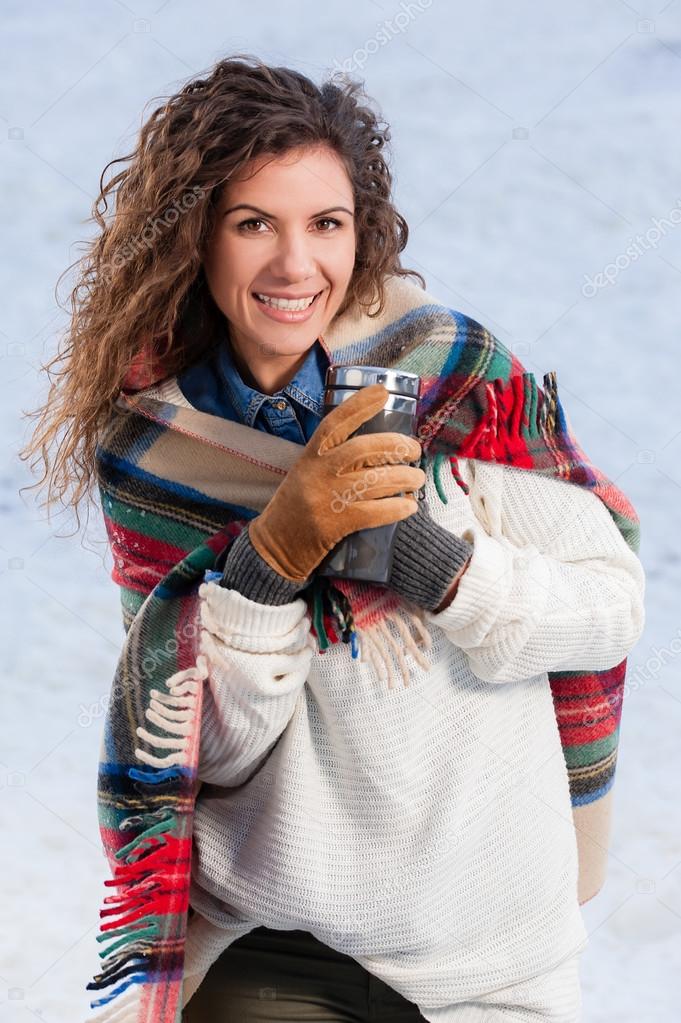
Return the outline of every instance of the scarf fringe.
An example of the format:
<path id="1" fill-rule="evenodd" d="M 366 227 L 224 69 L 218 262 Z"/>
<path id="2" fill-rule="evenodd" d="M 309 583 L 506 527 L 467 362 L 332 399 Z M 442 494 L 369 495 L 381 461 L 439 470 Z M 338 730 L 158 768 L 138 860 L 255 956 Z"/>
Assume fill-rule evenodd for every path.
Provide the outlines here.
<path id="1" fill-rule="evenodd" d="M 140 989 L 132 989 L 127 995 L 114 1005 L 107 1006 L 102 1013 L 96 1015 L 97 1023 L 135 1023 L 139 1020 L 142 1001 L 142 995 Z M 136 978 L 136 983 L 144 983 L 145 977 Z M 115 992 L 111 997 L 123 992 L 123 988 L 119 992 Z M 92 1003 L 93 1005 L 102 1003 Z"/>
<path id="2" fill-rule="evenodd" d="M 125 862 L 115 867 L 114 876 L 104 884 L 122 889 L 120 894 L 105 897 L 104 904 L 110 907 L 100 911 L 100 918 L 111 917 L 101 924 L 96 940 L 112 942 L 100 955 L 107 965 L 86 985 L 87 990 L 103 990 L 126 980 L 103 997 L 90 1002 L 90 1009 L 104 1009 L 92 1018 L 98 1023 L 138 1023 L 142 1002 L 138 985 L 150 982 L 153 971 L 153 939 L 159 936 L 159 918 L 170 912 L 178 912 L 175 873 L 181 854 L 178 815 L 166 806 L 143 814 L 126 817 L 118 824 L 121 831 L 142 827 L 134 839 L 115 853 L 115 858 Z M 148 799 L 156 797 L 155 786 L 181 776 L 181 768 L 190 768 L 192 751 L 187 745 L 195 731 L 201 687 L 209 672 L 205 656 L 199 653 L 195 665 L 177 672 L 166 680 L 169 694 L 151 688 L 145 717 L 167 734 L 153 734 L 140 725 L 135 733 L 153 747 L 170 751 L 161 756 L 136 747 L 135 756 L 143 763 L 159 769 L 150 773 L 131 766 L 127 776 L 148 788 Z M 174 981 L 178 988 L 178 999 L 181 981 Z M 118 998 L 127 991 L 125 998 Z"/>
<path id="3" fill-rule="evenodd" d="M 468 495 L 471 489 L 461 476 L 458 459 L 462 457 L 515 462 L 518 455 L 527 452 L 532 439 L 541 436 L 550 449 L 556 450 L 555 438 L 559 434 L 569 434 L 567 420 L 558 393 L 557 372 L 553 370 L 543 374 L 544 390 L 540 391 L 533 373 L 525 372 L 506 381 L 500 378 L 485 382 L 486 406 L 485 414 L 461 445 L 458 455 L 440 451 L 433 456 L 433 478 L 437 494 L 444 505 L 448 503 L 441 475 L 444 461 L 449 462 L 452 475 L 464 494 Z"/>
<path id="4" fill-rule="evenodd" d="M 310 594 L 312 630 L 316 637 L 319 651 L 323 653 L 330 643 L 340 641 L 351 644 L 353 658 L 359 657 L 361 662 L 370 665 L 379 679 L 387 681 L 388 689 L 394 689 L 397 675 L 401 678 L 404 688 L 409 685 L 411 672 L 404 653 L 408 653 L 425 670 L 430 670 L 430 662 L 421 650 L 431 648 L 432 639 L 423 619 L 424 612 L 419 608 L 402 602 L 400 606 L 385 612 L 377 619 L 359 629 L 356 624 L 349 599 L 328 577 L 317 576 L 311 586 Z M 403 644 L 390 631 L 391 622 L 395 627 Z"/>

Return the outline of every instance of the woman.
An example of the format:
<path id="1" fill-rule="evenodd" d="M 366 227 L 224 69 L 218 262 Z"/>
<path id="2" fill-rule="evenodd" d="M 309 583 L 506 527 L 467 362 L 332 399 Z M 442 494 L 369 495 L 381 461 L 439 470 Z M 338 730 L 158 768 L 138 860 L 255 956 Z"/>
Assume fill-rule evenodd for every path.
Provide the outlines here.
<path id="1" fill-rule="evenodd" d="M 188 85 L 149 118 L 129 166 L 102 188 L 101 201 L 116 193 L 116 212 L 108 224 L 95 204 L 100 228 L 76 291 L 64 383 L 53 389 L 31 449 L 44 451 L 67 416 L 71 427 L 49 481 L 60 497 L 76 475 L 75 505 L 92 478 L 99 439 L 98 476 L 129 637 L 156 598 L 158 646 L 177 575 L 167 571 L 188 546 L 156 534 L 157 565 L 139 547 L 144 527 L 129 526 L 131 513 L 179 524 L 190 506 L 196 546 L 234 512 L 242 527 L 220 547 L 194 597 L 201 644 L 195 666 L 172 677 L 201 685 L 199 748 L 182 1018 L 190 1023 L 250 1020 L 578 1021 L 581 1001 L 577 966 L 587 939 L 578 900 L 578 861 L 569 785 L 547 673 L 608 670 L 625 659 L 644 627 L 642 565 L 595 491 L 528 468 L 505 433 L 505 457 L 482 455 L 490 421 L 469 432 L 452 473 L 443 477 L 419 441 L 391 433 L 352 436 L 385 402 L 382 386 L 367 387 L 322 419 L 324 373 L 331 361 L 377 363 L 402 351 L 422 358 L 428 385 L 420 438 L 456 434 L 453 353 L 464 360 L 475 336 L 501 361 L 504 347 L 464 315 L 435 307 L 399 266 L 408 228 L 390 201 L 391 178 L 382 150 L 389 137 L 353 83 L 316 85 L 295 71 L 235 57 Z M 390 581 L 371 594 L 364 656 L 349 658 L 346 644 L 320 644 L 327 618 L 308 614 L 319 565 L 336 543 L 359 528 L 398 522 Z M 128 476 L 105 431 L 122 388 L 148 410 L 147 432 L 118 431 L 139 461 Z M 431 315 L 469 327 L 468 340 L 435 364 Z M 181 694 L 175 698 L 156 694 L 149 720 L 186 723 Z M 166 1019 L 128 989 L 129 1020 Z M 178 461 L 166 453 L 167 477 L 145 458 L 174 438 Z M 511 360 L 510 380 L 527 390 L 533 379 Z M 377 682 L 401 671 L 409 685 L 389 691 Z M 121 991 L 140 978 L 117 961 Z M 513 412 L 501 387 L 494 413 Z M 156 767 L 163 761 L 136 749 L 139 760 Z M 351 639 L 353 618 L 336 607 Z M 534 390 L 532 409 L 549 407 Z"/>

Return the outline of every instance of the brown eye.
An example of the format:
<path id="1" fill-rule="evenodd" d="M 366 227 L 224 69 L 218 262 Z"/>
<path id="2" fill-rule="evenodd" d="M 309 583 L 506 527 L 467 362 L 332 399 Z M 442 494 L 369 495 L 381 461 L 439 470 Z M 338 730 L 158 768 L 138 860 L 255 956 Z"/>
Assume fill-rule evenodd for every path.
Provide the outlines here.
<path id="1" fill-rule="evenodd" d="M 250 231 L 246 230 L 246 226 L 250 224 L 259 224 L 266 223 L 260 218 L 250 218 L 239 223 L 238 229 L 244 233 L 261 233 L 258 231 Z"/>
<path id="2" fill-rule="evenodd" d="M 342 222 L 334 218 L 322 218 L 316 223 L 324 223 L 336 225 L 334 229 L 342 227 Z M 324 231 L 321 233 L 334 233 L 331 231 Z"/>

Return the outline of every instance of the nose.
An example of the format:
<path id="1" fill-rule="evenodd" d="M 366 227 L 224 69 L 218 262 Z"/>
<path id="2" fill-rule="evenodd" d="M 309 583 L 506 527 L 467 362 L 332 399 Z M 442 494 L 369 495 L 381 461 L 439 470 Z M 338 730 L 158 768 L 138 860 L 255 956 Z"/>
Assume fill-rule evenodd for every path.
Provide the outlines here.
<path id="1" fill-rule="evenodd" d="M 288 232 L 282 232 L 279 237 L 276 250 L 271 265 L 272 272 L 278 276 L 293 280 L 302 280 L 314 275 L 316 271 L 316 262 L 313 252 L 313 239 L 304 231 L 293 230 Z"/>

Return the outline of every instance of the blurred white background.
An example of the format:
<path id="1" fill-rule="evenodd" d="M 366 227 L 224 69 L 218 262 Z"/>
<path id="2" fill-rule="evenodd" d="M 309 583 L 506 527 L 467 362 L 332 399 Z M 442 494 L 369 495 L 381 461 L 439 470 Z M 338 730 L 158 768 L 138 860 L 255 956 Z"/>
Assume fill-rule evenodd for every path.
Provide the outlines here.
<path id="1" fill-rule="evenodd" d="M 583 449 L 631 498 L 642 521 L 641 555 L 647 571 L 647 630 L 630 657 L 615 788 L 615 817 L 607 885 L 583 910 L 591 938 L 581 966 L 586 1023 L 677 1020 L 681 945 L 681 828 L 677 785 L 681 723 L 679 579 L 681 416 L 677 382 L 681 278 L 681 0 L 515 0 L 340 0 L 243 3 L 207 0 L 61 2 L 4 0 L 0 49 L 0 164 L 3 229 L 0 361 L 2 432 L 7 452 L 0 477 L 0 563 L 5 681 L 0 739 L 0 865 L 4 919 L 0 950 L 0 1014 L 5 1021 L 84 1019 L 90 996 L 84 987 L 97 967 L 99 913 L 107 872 L 96 823 L 96 774 L 104 712 L 123 633 L 103 527 L 94 511 L 84 541 L 70 516 L 47 518 L 32 492 L 17 493 L 34 480 L 16 454 L 32 426 L 22 415 L 44 398 L 47 382 L 41 370 L 68 319 L 53 296 L 57 277 L 78 256 L 102 169 L 111 158 L 129 151 L 151 100 L 169 94 L 220 58 L 242 51 L 297 68 L 318 82 L 337 67 L 359 76 L 392 129 L 396 201 L 411 228 L 403 265 L 422 271 L 430 293 L 488 326 L 538 377 L 555 368 L 563 402 Z"/>

